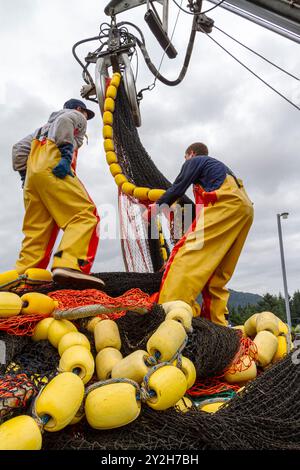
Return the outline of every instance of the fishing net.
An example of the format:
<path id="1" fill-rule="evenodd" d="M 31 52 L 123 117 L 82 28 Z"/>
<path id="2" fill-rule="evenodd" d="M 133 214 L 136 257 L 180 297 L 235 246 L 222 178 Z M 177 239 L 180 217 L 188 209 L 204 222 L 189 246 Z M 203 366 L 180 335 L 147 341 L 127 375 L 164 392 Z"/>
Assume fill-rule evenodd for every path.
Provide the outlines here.
<path id="1" fill-rule="evenodd" d="M 85 316 L 89 316 L 88 306 L 101 305 L 104 309 L 119 309 L 115 312 L 103 312 L 104 315 L 98 315 L 102 318 L 106 318 L 115 319 L 125 314 L 127 309 L 134 308 L 151 309 L 153 302 L 150 296 L 139 289 L 131 289 L 116 297 L 112 297 L 102 291 L 95 289 L 80 290 L 64 289 L 58 289 L 52 293 L 49 287 L 41 289 L 36 288 L 35 291 L 43 292 L 55 300 L 59 301 L 59 310 L 80 309 L 82 313 L 85 309 Z M 7 318 L 0 318 L 0 330 L 19 336 L 27 335 L 29 336 L 33 334 L 36 323 L 50 315 L 42 315 L 36 314 L 28 315 L 22 314 Z M 53 284 L 50 285 L 53 289 Z M 68 318 L 67 316 L 61 318 Z"/>
<path id="2" fill-rule="evenodd" d="M 211 377 L 219 375 L 230 365 L 240 348 L 240 334 L 235 330 L 214 324 L 208 320 L 197 317 L 192 320 L 193 332 L 188 334 L 189 341 L 183 351 L 183 355 L 188 358 L 194 363 L 198 377 Z M 150 312 L 144 315 L 140 315 L 133 312 L 129 312 L 117 321 L 119 327 L 122 343 L 122 352 L 127 355 L 138 349 L 146 349 L 147 342 L 149 338 L 166 317 L 163 308 L 159 305 L 155 305 Z"/>
<path id="3" fill-rule="evenodd" d="M 192 319 L 193 332 L 189 334 L 189 340 L 187 345 L 184 350 L 183 354 L 191 360 L 195 366 L 198 378 L 218 376 L 229 366 L 240 348 L 240 335 L 236 330 L 223 326 L 218 325 L 206 319 L 199 317 Z"/>
<path id="4" fill-rule="evenodd" d="M 29 378 L 26 374 L 22 373 L 18 374 L 7 374 L 4 376 L 0 376 L 0 424 L 2 420 L 11 418 L 12 416 L 22 412 L 28 407 L 31 399 L 37 395 L 38 389 L 33 380 Z"/>
<path id="5" fill-rule="evenodd" d="M 0 375 L 4 374 L 7 366 L 12 360 L 15 355 L 19 354 L 22 349 L 23 349 L 25 345 L 32 344 L 29 338 L 25 336 L 18 336 L 7 334 L 8 333 L 0 330 Z"/>
<path id="6" fill-rule="evenodd" d="M 205 378 L 201 380 L 198 379 L 195 383 L 192 388 L 187 391 L 187 394 L 193 398 L 203 398 L 211 397 L 220 396 L 228 394 L 232 397 L 232 392 L 236 392 L 240 389 L 240 385 L 234 384 L 230 384 L 224 381 L 223 375 L 222 377 L 215 377 Z"/>
<path id="7" fill-rule="evenodd" d="M 147 294 L 152 294 L 159 291 L 162 278 L 164 272 L 150 273 L 128 272 L 105 272 L 103 273 L 93 273 L 94 276 L 103 280 L 105 284 L 101 290 L 111 297 L 117 297 L 134 288 L 137 288 Z M 30 291 L 38 292 L 46 294 L 58 290 L 64 289 L 55 283 L 51 283 L 43 286 L 30 287 L 30 289 L 18 289 L 17 294 L 22 295 Z M 74 286 L 73 290 L 81 290 L 83 289 Z"/>
<path id="8" fill-rule="evenodd" d="M 119 163 L 127 177 L 131 182 L 140 187 L 147 187 L 152 188 L 167 189 L 171 184 L 158 169 L 147 152 L 140 140 L 137 130 L 135 126 L 131 109 L 123 83 L 119 85 L 115 106 L 113 127 L 114 135 L 114 143 Z M 192 202 L 186 198 L 185 202 Z"/>
<path id="9" fill-rule="evenodd" d="M 158 169 L 142 144 L 135 126 L 133 117 L 123 83 L 120 84 L 116 101 L 113 126 L 115 150 L 117 154 L 119 163 L 123 172 L 127 177 L 129 181 L 140 187 L 166 189 L 172 185 Z M 142 213 L 145 208 L 139 201 L 132 197 L 119 192 L 119 208 L 122 251 L 126 270 L 138 272 L 155 272 L 162 268 L 164 264 L 159 239 L 158 229 L 152 226 L 152 233 L 147 233 L 149 229 L 145 227 L 145 223 L 142 218 Z M 174 220 L 170 228 L 173 235 L 173 243 L 177 242 L 173 233 L 179 233 L 178 226 L 176 231 L 173 223 L 180 223 L 179 227 L 184 227 L 184 212 L 180 210 L 180 216 Z M 185 196 L 178 201 L 180 205 L 189 205 L 194 209 L 194 205 L 188 197 Z M 181 230 L 180 237 L 184 234 Z"/>
<path id="10" fill-rule="evenodd" d="M 185 413 L 180 413 L 174 409 L 170 409 L 163 412 L 157 412 L 144 405 L 141 414 L 137 420 L 123 428 L 106 431 L 97 431 L 89 427 L 85 420 L 77 425 L 67 427 L 64 431 L 57 433 L 45 433 L 43 437 L 43 449 L 83 449 L 88 450 L 97 449 L 101 450 L 134 449 L 153 450 L 157 449 L 172 450 L 202 450 L 206 449 L 231 450 L 300 450 L 300 367 L 293 363 L 290 355 L 264 373 L 228 402 L 224 407 L 214 414 L 210 414 L 193 409 Z"/>
<path id="11" fill-rule="evenodd" d="M 6 318 L 0 318 L 0 330 L 5 331 L 10 334 L 16 336 L 28 336 L 32 335 L 35 327 L 38 322 L 45 318 L 49 316 L 49 314 L 45 315 L 40 314 L 36 314 L 26 315 L 21 314 Z"/>
<path id="12" fill-rule="evenodd" d="M 6 362 L 1 371 L 0 378 L 0 421 L 4 419 L 8 419 L 16 415 L 27 411 L 31 403 L 32 398 L 36 396 L 41 387 L 56 375 L 59 361 L 59 355 L 56 349 L 52 347 L 48 341 L 41 341 L 34 343 L 27 337 L 15 337 L 2 332 L 1 337 L 7 346 Z"/>
<path id="13" fill-rule="evenodd" d="M 56 372 L 60 358 L 57 349 L 50 344 L 48 340 L 43 340 L 36 342 L 30 341 L 23 347 L 21 351 L 14 356 L 11 364 L 8 369 L 16 368 L 26 372 L 27 375 L 34 374 L 39 374 L 40 378 L 46 377 L 48 378 L 54 376 Z"/>
<path id="14" fill-rule="evenodd" d="M 154 305 L 151 311 L 143 315 L 138 314 L 134 312 L 127 312 L 127 314 L 116 321 L 118 325 L 121 337 L 122 351 L 123 355 L 128 355 L 138 349 L 146 349 L 146 345 L 149 338 L 152 334 L 165 319 L 165 313 L 163 309 L 160 305 Z"/>

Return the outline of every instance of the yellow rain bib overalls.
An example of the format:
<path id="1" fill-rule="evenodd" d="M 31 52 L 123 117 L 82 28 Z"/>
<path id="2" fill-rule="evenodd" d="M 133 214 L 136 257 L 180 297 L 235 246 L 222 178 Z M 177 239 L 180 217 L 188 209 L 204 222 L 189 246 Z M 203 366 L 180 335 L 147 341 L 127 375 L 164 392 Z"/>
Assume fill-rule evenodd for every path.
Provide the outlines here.
<path id="1" fill-rule="evenodd" d="M 16 264 L 16 269 L 20 274 L 25 272 L 28 268 L 47 268 L 51 254 L 59 229 L 63 230 L 63 236 L 53 259 L 52 269 L 60 267 L 69 268 L 89 273 L 95 257 L 99 240 L 99 217 L 95 206 L 81 182 L 74 172 L 74 177 L 68 175 L 63 179 L 57 178 L 52 172 L 53 168 L 58 164 L 61 158 L 61 154 L 54 141 L 47 138 L 40 139 L 38 134 L 32 141 L 31 148 L 27 163 L 27 169 L 24 192 L 25 213 L 23 227 L 24 238 L 19 258 Z M 74 151 L 74 157 L 76 157 L 77 151 Z"/>
<path id="2" fill-rule="evenodd" d="M 227 305 L 229 294 L 228 290 L 225 286 L 232 276 L 253 220 L 253 206 L 243 186 L 242 182 L 228 174 L 219 189 L 206 193 L 200 185 L 194 185 L 194 192 L 197 209 L 197 215 L 188 231 L 180 241 L 175 246 L 168 261 L 164 274 L 158 300 L 160 304 L 166 302 L 177 300 L 185 301 L 193 307 L 194 313 L 221 325 L 227 325 L 228 310 Z M 203 300 L 201 311 L 196 299 L 201 291 Z"/>

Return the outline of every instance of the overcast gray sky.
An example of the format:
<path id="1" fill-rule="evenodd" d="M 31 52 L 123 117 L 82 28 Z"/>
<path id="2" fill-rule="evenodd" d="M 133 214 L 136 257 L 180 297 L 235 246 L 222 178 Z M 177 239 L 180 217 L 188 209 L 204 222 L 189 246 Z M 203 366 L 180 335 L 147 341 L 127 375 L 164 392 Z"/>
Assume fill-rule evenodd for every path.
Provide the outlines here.
<path id="1" fill-rule="evenodd" d="M 139 131 L 142 142 L 159 168 L 170 180 L 174 180 L 181 167 L 185 148 L 194 140 L 207 142 L 211 155 L 225 162 L 243 180 L 255 208 L 255 220 L 229 288 L 257 293 L 283 291 L 277 230 L 276 214 L 285 211 L 290 213 L 289 219 L 282 222 L 289 289 L 291 293 L 300 288 L 300 191 L 299 127 L 300 113 L 259 82 L 200 32 L 197 37 L 190 68 L 183 83 L 177 87 L 168 87 L 159 82 L 153 92 L 145 93 L 141 108 L 143 124 Z M 103 11 L 107 1 L 97 0 L 52 0 L 48 3 L 41 0 L 0 0 L 1 33 L 0 126 L 1 175 L 0 200 L 0 271 L 8 270 L 14 266 L 22 238 L 23 203 L 19 177 L 11 168 L 11 147 L 18 140 L 45 122 L 52 111 L 60 109 L 65 101 L 71 97 L 78 97 L 82 83 L 81 70 L 71 54 L 72 45 L 78 40 L 98 34 L 100 22 L 108 21 Z M 218 8 L 209 14 L 218 26 L 296 75 L 300 75 L 299 45 Z M 96 105 L 90 104 L 96 112 L 96 118 L 88 123 L 89 144 L 80 151 L 78 173 L 97 205 L 104 203 L 116 204 L 117 191 L 105 161 L 101 132 L 101 117 Z M 258 59 L 215 31 L 214 37 L 274 86 L 300 105 L 300 84 Z M 178 51 L 178 58 L 171 60 L 165 58 L 161 71 L 171 79 L 176 78 L 181 67 L 188 38 L 191 18 L 181 12 L 173 41 Z M 124 270 L 118 241 L 102 241 L 100 245 L 94 267 L 95 272 Z M 162 51 L 148 31 L 143 19 L 145 5 L 121 15 L 119 19 L 133 21 L 144 30 L 149 51 L 154 62 L 159 65 Z M 152 82 L 153 78 L 140 57 L 137 89 L 145 87 Z M 178 9 L 171 3 L 170 27 L 172 31 Z M 82 47 L 83 56 L 90 49 Z M 212 5 L 204 2 L 204 8 Z"/>

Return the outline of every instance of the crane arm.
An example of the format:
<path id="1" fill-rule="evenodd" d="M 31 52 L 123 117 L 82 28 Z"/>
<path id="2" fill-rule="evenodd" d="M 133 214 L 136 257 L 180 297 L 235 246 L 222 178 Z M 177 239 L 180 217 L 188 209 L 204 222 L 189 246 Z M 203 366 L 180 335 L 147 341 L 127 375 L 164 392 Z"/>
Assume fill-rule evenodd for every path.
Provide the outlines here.
<path id="1" fill-rule="evenodd" d="M 226 0 L 219 6 L 225 9 L 259 25 L 298 43 L 300 43 L 300 0 Z M 215 4 L 219 3 L 219 0 L 207 0 L 211 3 Z"/>

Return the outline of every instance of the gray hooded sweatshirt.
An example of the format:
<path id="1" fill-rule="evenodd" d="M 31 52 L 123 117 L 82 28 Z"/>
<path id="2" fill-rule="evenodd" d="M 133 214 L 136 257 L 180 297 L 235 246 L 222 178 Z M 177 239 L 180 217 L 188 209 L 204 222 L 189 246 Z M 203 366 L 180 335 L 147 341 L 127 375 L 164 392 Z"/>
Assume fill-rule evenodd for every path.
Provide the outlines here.
<path id="1" fill-rule="evenodd" d="M 22 171 L 26 170 L 28 157 L 30 153 L 32 140 L 36 138 L 40 130 L 41 131 L 39 140 L 46 138 L 54 142 L 58 148 L 66 144 L 73 144 L 74 150 L 79 148 L 83 143 L 84 137 L 86 133 L 87 121 L 84 115 L 77 110 L 69 109 L 64 109 L 57 112 L 53 112 L 50 116 L 48 122 L 43 127 L 36 130 L 15 144 L 12 149 L 12 153 L 13 169 L 16 171 Z"/>

